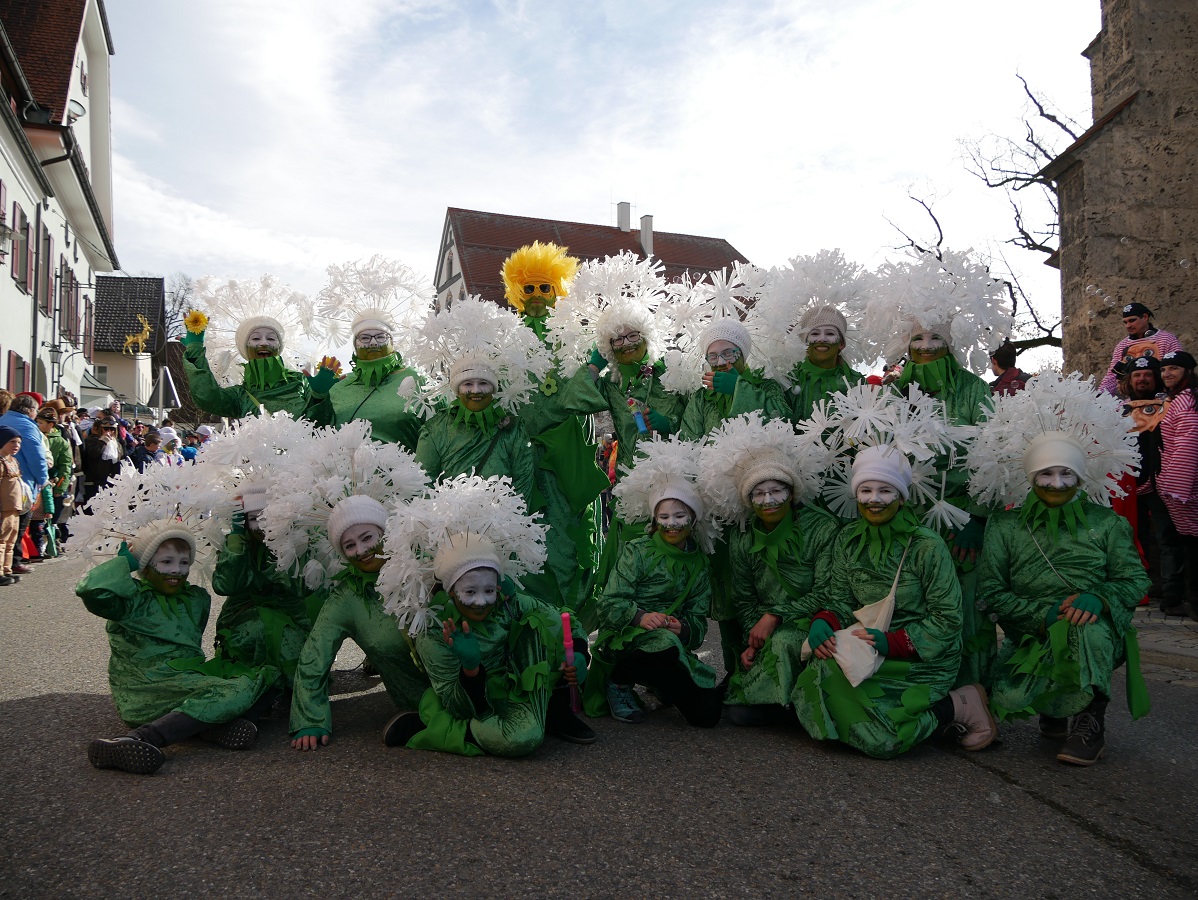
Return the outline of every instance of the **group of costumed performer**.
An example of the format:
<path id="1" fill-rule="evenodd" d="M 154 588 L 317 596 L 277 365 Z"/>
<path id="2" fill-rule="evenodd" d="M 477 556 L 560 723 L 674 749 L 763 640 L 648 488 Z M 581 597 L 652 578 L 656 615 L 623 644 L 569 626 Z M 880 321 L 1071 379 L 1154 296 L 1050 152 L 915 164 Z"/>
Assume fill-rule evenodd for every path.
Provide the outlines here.
<path id="1" fill-rule="evenodd" d="M 296 418 L 307 418 L 319 425 L 330 424 L 328 394 L 339 374 L 339 364 L 333 358 L 322 359 L 315 375 L 307 376 L 284 362 L 285 340 L 296 338 L 296 333 L 313 334 L 314 310 L 306 297 L 291 290 L 267 274 L 257 281 L 231 281 L 220 283 L 208 277 L 197 282 L 196 306 L 185 318 L 186 332 L 181 340 L 184 347 L 184 368 L 194 405 L 211 414 L 235 419 L 258 414 L 263 408 L 267 413 L 286 412 Z"/>
<path id="2" fill-rule="evenodd" d="M 110 648 L 109 684 L 119 717 L 133 730 L 126 736 L 91 741 L 87 754 L 92 766 L 146 774 L 156 771 L 166 761 L 162 747 L 196 736 L 229 749 L 245 750 L 257 739 L 256 719 L 272 705 L 280 672 L 270 665 L 249 666 L 221 659 L 205 660 L 201 642 L 210 612 L 210 594 L 188 580 L 209 569 L 233 515 L 233 485 L 205 467 L 149 467 L 141 474 L 128 462 L 112 484 L 91 501 L 91 516 L 81 517 L 73 528 L 74 543 L 85 548 L 91 561 L 102 559 L 79 582 L 75 591 L 89 611 L 105 619 Z"/>
<path id="3" fill-rule="evenodd" d="M 999 509 L 990 516 L 978 570 L 978 606 L 1003 629 L 1004 639 L 993 679 L 991 710 L 1002 720 L 1039 714 L 1039 730 L 1044 737 L 1063 742 L 1057 759 L 1085 766 L 1097 761 L 1105 747 L 1104 713 L 1111 696 L 1113 670 L 1127 662 L 1127 700 L 1133 719 L 1148 712 L 1148 699 L 1140 669 L 1133 615 L 1150 582 L 1135 547 L 1129 522 L 1110 508 L 1121 477 L 1137 468 L 1135 432 L 1128 432 L 1120 401 L 1096 391 L 1091 379 L 1047 373 L 1029 379 L 1026 390 L 996 399 L 996 410 L 982 426 L 969 451 L 970 490 L 978 501 Z"/>
<path id="4" fill-rule="evenodd" d="M 416 657 L 429 682 L 416 711 L 399 715 L 388 724 L 383 740 L 389 745 L 475 756 L 521 757 L 536 751 L 548 733 L 577 744 L 593 743 L 596 734 L 571 711 L 579 689 L 586 681 L 588 653 L 585 633 L 574 620 L 565 632 L 568 614 L 531 596 L 521 587 L 521 578 L 542 569 L 546 561 L 545 528 L 506 478 L 460 475 L 445 480 L 411 503 L 395 504 L 386 526 L 385 556 L 378 584 L 395 626 L 414 636 Z"/>

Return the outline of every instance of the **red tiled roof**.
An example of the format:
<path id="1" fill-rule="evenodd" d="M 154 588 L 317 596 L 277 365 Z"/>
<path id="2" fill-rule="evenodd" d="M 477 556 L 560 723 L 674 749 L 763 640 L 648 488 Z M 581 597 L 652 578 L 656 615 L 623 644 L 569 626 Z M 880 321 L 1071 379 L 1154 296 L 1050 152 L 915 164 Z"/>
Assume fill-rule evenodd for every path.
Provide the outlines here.
<path id="1" fill-rule="evenodd" d="M 460 262 L 467 292 L 502 305 L 504 292 L 500 272 L 504 260 L 515 250 L 536 240 L 552 242 L 569 250 L 570 254 L 582 260 L 599 259 L 627 250 L 643 258 L 638 228 L 625 233 L 617 227 L 568 222 L 453 208 L 448 208 L 447 217 Z M 748 259 L 723 239 L 656 231 L 653 235 L 653 255 L 664 264 L 667 279 L 676 280 L 688 271 L 698 274 L 730 267 L 736 261 L 747 263 Z"/>
<path id="2" fill-rule="evenodd" d="M 83 17 L 87 0 L 0 0 L 0 16 L 37 103 L 51 111 L 51 123 L 64 123 L 64 114 L 72 77 L 75 54 L 83 24 Z"/>

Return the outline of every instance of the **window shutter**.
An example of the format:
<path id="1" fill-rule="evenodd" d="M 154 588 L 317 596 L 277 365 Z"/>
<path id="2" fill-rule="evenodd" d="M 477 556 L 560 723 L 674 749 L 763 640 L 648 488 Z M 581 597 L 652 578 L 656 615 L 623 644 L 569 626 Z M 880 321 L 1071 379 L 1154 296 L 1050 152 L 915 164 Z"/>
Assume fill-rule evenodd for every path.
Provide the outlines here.
<path id="1" fill-rule="evenodd" d="M 35 276 L 36 251 L 37 247 L 35 242 L 37 238 L 34 227 L 33 222 L 27 218 L 25 229 L 25 257 L 24 286 L 27 293 L 32 293 Z"/>

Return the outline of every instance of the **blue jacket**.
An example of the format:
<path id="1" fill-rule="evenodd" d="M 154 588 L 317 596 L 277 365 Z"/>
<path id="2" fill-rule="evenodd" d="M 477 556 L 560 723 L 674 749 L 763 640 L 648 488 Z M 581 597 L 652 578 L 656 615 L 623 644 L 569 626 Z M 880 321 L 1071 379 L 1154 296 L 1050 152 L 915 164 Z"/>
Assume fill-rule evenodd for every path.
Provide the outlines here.
<path id="1" fill-rule="evenodd" d="M 23 413 L 11 410 L 0 416 L 0 425 L 10 427 L 17 431 L 21 438 L 21 447 L 17 455 L 17 460 L 23 479 L 34 493 L 48 482 L 49 476 L 42 433 L 32 419 Z"/>

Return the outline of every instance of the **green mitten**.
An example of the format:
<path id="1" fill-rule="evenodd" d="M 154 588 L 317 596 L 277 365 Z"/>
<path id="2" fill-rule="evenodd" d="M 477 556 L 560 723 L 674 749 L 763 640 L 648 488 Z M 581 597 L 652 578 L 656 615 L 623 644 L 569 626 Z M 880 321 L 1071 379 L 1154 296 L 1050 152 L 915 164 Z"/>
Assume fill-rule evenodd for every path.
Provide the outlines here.
<path id="1" fill-rule="evenodd" d="M 129 566 L 130 572 L 134 572 L 138 570 L 140 566 L 137 558 L 131 551 L 126 542 L 122 542 L 118 550 L 118 556 L 124 558 Z"/>
<path id="2" fill-rule="evenodd" d="M 1073 602 L 1072 607 L 1097 616 L 1103 612 L 1104 606 L 1102 599 L 1091 593 L 1086 592 L 1079 595 Z"/>
<path id="3" fill-rule="evenodd" d="M 651 410 L 648 416 L 650 426 L 653 431 L 663 436 L 665 436 L 672 432 L 673 426 L 668 417 L 658 412 Z"/>
<path id="4" fill-rule="evenodd" d="M 828 639 L 833 637 L 834 631 L 829 623 L 823 619 L 817 619 L 812 622 L 808 637 L 809 646 L 813 650 L 825 643 Z"/>
<path id="5" fill-rule="evenodd" d="M 888 640 L 884 632 L 871 628 L 865 628 L 866 632 L 873 638 L 875 650 L 882 656 L 887 656 L 889 651 Z"/>
<path id="6" fill-rule="evenodd" d="M 458 630 L 452 633 L 452 642 L 450 648 L 459 660 L 462 669 L 467 671 L 477 669 L 481 662 L 481 649 L 477 638 L 473 633 Z"/>
<path id="7" fill-rule="evenodd" d="M 712 381 L 712 387 L 714 391 L 728 395 L 733 395 L 735 391 L 740 375 L 739 371 L 734 368 L 727 371 L 719 371 L 713 372 Z"/>
<path id="8" fill-rule="evenodd" d="M 601 373 L 608 364 L 607 360 L 601 355 L 597 349 L 593 348 L 591 352 L 588 364 L 596 367 Z"/>
<path id="9" fill-rule="evenodd" d="M 970 520 L 955 536 L 953 542 L 955 548 L 963 550 L 981 550 L 983 542 L 986 520 L 972 515 Z"/>
<path id="10" fill-rule="evenodd" d="M 1050 627 L 1058 621 L 1061 611 L 1061 606 L 1064 600 L 1059 600 L 1052 605 L 1047 611 L 1044 621 L 1044 627 L 1046 631 Z"/>
<path id="11" fill-rule="evenodd" d="M 311 390 L 314 394 L 321 395 L 327 394 L 329 390 L 337 381 L 337 375 L 332 369 L 321 367 L 314 376 L 308 377 L 308 383 Z"/>
<path id="12" fill-rule="evenodd" d="M 190 331 L 186 331 L 179 342 L 186 348 L 192 346 L 202 346 L 204 342 L 204 336 L 205 332 L 194 333 Z"/>

